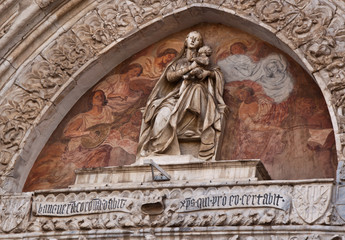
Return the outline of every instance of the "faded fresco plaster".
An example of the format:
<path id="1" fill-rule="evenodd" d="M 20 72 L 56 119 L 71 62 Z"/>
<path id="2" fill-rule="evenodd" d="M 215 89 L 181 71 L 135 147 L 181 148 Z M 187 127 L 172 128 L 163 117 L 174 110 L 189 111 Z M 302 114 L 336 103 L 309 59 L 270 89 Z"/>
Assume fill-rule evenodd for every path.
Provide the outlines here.
<path id="1" fill-rule="evenodd" d="M 206 39 L 205 43 L 213 49 L 212 62 L 216 62 L 223 72 L 225 79 L 224 99 L 231 111 L 224 134 L 224 139 L 221 150 L 221 159 L 227 160 L 238 159 L 261 159 L 273 179 L 298 179 L 334 177 L 336 165 L 334 136 L 328 112 L 322 95 L 317 86 L 298 64 L 275 48 L 243 32 L 222 25 L 204 24 L 173 35 L 145 49 L 123 62 L 84 95 L 74 106 L 57 128 L 44 148 L 32 168 L 25 185 L 24 192 L 38 189 L 59 188 L 66 187 L 74 182 L 74 169 L 83 168 L 127 165 L 135 161 L 142 116 L 140 109 L 145 106 L 149 94 L 168 63 L 173 59 L 183 46 L 183 42 L 187 33 L 192 30 L 198 30 Z"/>

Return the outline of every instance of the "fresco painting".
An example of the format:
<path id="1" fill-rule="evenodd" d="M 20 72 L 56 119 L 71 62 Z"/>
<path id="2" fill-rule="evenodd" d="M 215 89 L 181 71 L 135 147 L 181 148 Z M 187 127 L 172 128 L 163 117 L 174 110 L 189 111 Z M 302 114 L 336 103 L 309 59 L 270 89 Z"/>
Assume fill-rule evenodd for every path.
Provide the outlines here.
<path id="1" fill-rule="evenodd" d="M 260 159 L 273 179 L 301 179 L 334 177 L 336 165 L 334 134 L 327 108 L 320 91 L 309 75 L 289 57 L 270 45 L 248 34 L 233 28 L 215 24 L 202 24 L 173 35 L 148 47 L 120 64 L 83 96 L 74 106 L 57 128 L 40 154 L 30 172 L 23 191 L 42 189 L 62 188 L 74 183 L 74 169 L 126 165 L 135 163 L 142 116 L 141 110 L 145 105 L 149 95 L 168 63 L 172 61 L 183 47 L 186 34 L 195 29 L 208 38 L 205 45 L 212 47 L 213 55 L 208 56 L 207 49 L 200 60 L 217 63 L 224 76 L 225 82 L 224 100 L 230 109 L 230 114 L 224 134 L 220 160 L 245 159 Z"/>

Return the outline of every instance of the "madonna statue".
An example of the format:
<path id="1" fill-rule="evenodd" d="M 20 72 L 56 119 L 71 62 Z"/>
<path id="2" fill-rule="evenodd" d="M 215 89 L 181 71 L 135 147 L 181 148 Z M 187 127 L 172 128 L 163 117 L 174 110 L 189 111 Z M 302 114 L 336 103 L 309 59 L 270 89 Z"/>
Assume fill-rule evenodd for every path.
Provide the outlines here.
<path id="1" fill-rule="evenodd" d="M 221 130 L 221 113 L 220 108 L 225 105 L 222 97 L 224 84 L 223 77 L 218 68 L 212 68 L 209 64 L 208 58 L 211 54 L 211 48 L 203 45 L 203 39 L 199 32 L 194 31 L 189 33 L 185 40 L 184 47 L 176 58 L 165 69 L 150 95 L 147 104 L 143 113 L 143 120 L 137 155 L 138 158 L 150 156 L 165 155 L 181 155 L 180 144 L 183 141 L 195 141 L 199 143 L 198 159 L 209 160 L 214 156 L 216 147 L 217 137 Z"/>

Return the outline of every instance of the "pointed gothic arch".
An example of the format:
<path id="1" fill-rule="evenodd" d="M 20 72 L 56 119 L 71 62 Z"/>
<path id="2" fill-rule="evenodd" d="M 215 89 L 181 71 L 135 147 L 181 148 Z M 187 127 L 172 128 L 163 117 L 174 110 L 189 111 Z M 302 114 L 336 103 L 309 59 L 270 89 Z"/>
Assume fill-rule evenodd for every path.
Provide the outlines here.
<path id="1" fill-rule="evenodd" d="M 69 110 L 80 97 L 114 67 L 140 50 L 170 34 L 202 22 L 219 23 L 235 27 L 258 37 L 282 50 L 298 62 L 315 80 L 324 95 L 331 117 L 336 136 L 338 160 L 342 160 L 341 125 L 341 111 L 336 112 L 337 108 L 342 106 L 342 102 L 334 104 L 334 98 L 338 99 L 339 84 L 338 73 L 343 69 L 338 59 L 341 55 L 337 43 L 336 33 L 326 30 L 331 26 L 335 29 L 342 13 L 341 8 L 336 11 L 333 3 L 326 4 L 320 1 L 314 7 L 320 12 L 318 16 L 308 15 L 307 21 L 301 18 L 311 11 L 308 5 L 300 6 L 287 1 L 282 2 L 281 6 L 272 7 L 273 14 L 265 14 L 269 5 L 257 4 L 231 4 L 217 3 L 195 3 L 167 8 L 162 13 L 150 12 L 141 12 L 135 13 L 131 4 L 121 5 L 116 1 L 112 2 L 76 3 L 76 7 L 84 10 L 79 15 L 66 7 L 64 15 L 74 17 L 67 21 L 52 25 L 56 32 L 44 38 L 37 49 L 29 55 L 26 50 L 15 46 L 10 48 L 4 59 L 11 74 L 4 75 L 7 79 L 1 92 L 5 97 L 0 104 L 0 108 L 9 122 L 4 125 L 2 138 L 5 145 L 1 150 L 3 162 L 2 189 L 11 192 L 20 191 L 33 164 L 45 143 L 58 124 Z M 125 24 L 121 24 L 120 20 L 107 15 L 105 9 L 115 9 L 116 5 L 122 12 Z M 49 11 L 57 12 L 66 6 L 58 6 L 54 5 L 39 5 L 48 18 L 52 16 Z M 29 37 L 48 32 L 40 22 L 33 31 L 28 33 Z M 10 55 L 15 52 L 24 59 L 20 66 L 15 68 Z M 291 8 L 295 10 L 296 16 L 290 17 Z M 313 23 L 313 18 L 321 19 Z M 305 21 L 305 25 L 300 25 L 300 21 Z M 112 28 L 106 24 L 114 23 Z M 286 18 L 279 17 L 282 13 Z M 29 41 L 26 37 L 22 42 Z M 330 86 L 330 81 L 336 84 Z"/>

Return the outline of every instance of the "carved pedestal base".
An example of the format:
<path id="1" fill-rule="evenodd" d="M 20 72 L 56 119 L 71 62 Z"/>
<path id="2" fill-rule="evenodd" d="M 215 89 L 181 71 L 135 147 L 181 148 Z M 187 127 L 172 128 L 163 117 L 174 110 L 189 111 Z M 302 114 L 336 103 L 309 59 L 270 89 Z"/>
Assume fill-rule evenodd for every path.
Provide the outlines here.
<path id="1" fill-rule="evenodd" d="M 162 156 L 157 156 L 143 157 L 138 159 L 136 163 L 135 163 L 130 166 L 136 166 L 145 165 L 145 161 L 149 160 L 153 160 L 156 164 L 161 165 L 166 165 L 181 164 L 198 163 L 202 163 L 206 161 L 202 160 L 201 160 L 197 158 L 192 155 L 178 155 L 180 156 L 172 155 L 166 155 Z"/>
<path id="2" fill-rule="evenodd" d="M 170 182 L 152 182 L 149 166 L 131 166 L 84 170 L 77 173 L 77 184 L 68 189 L 44 190 L 27 193 L 0 196 L 1 218 L 0 239 L 98 239 L 139 240 L 143 239 L 164 240 L 292 240 L 344 240 L 344 227 L 335 222 L 334 208 L 331 202 L 334 179 L 255 181 L 247 181 L 266 177 L 258 160 L 247 160 L 245 161 L 232 161 L 193 163 L 160 166 L 172 176 Z M 145 177 L 149 180 L 140 183 Z M 176 177 L 184 177 L 183 181 Z M 129 178 L 124 178 L 127 172 Z M 228 177 L 227 181 L 221 181 Z"/>
<path id="3" fill-rule="evenodd" d="M 236 160 L 226 161 L 204 162 L 195 158 L 186 156 L 183 160 L 184 164 L 172 164 L 174 160 L 174 156 L 163 156 L 151 158 L 156 163 L 162 167 L 171 177 L 171 182 L 179 182 L 183 181 L 194 182 L 203 182 L 207 181 L 218 182 L 249 181 L 266 180 L 271 179 L 260 160 Z M 113 185 L 127 183 L 139 184 L 146 182 L 153 182 L 152 170 L 150 165 L 129 165 L 131 166 L 111 167 L 92 169 L 85 169 L 76 171 L 76 179 L 74 187 L 82 185 Z"/>

